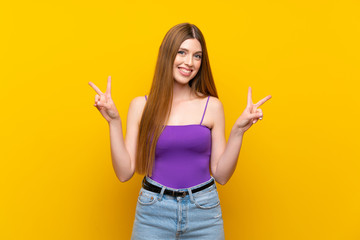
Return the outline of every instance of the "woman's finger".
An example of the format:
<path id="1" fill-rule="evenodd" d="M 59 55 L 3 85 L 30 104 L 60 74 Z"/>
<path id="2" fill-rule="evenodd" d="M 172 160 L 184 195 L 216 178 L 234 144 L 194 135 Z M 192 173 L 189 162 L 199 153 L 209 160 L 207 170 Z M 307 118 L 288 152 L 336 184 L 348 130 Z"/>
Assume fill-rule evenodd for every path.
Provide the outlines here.
<path id="1" fill-rule="evenodd" d="M 255 104 L 255 107 L 259 107 L 260 106 L 273 97 L 270 95 L 268 95 L 268 96 L 264 98 Z"/>
<path id="2" fill-rule="evenodd" d="M 249 85 L 248 92 L 247 107 L 250 108 L 252 104 L 252 90 L 250 86 Z"/>
<path id="3" fill-rule="evenodd" d="M 103 103 L 100 101 L 98 101 L 97 104 L 98 107 L 105 107 L 104 103 Z"/>
<path id="4" fill-rule="evenodd" d="M 262 120 L 263 116 L 263 114 L 262 109 L 257 109 L 257 113 L 260 114 L 259 119 Z"/>
<path id="5" fill-rule="evenodd" d="M 103 93 L 100 97 L 99 101 L 104 103 L 107 102 L 106 98 L 104 94 Z"/>
<path id="6" fill-rule="evenodd" d="M 107 87 L 106 92 L 110 97 L 111 95 L 111 76 L 109 76 L 107 82 Z"/>
<path id="7" fill-rule="evenodd" d="M 100 96 L 98 95 L 96 95 L 95 98 L 95 102 L 98 102 L 100 100 Z"/>
<path id="8" fill-rule="evenodd" d="M 101 92 L 101 91 L 94 83 L 90 82 L 88 84 L 100 95 L 104 94 Z"/>
<path id="9" fill-rule="evenodd" d="M 247 119 L 260 119 L 258 118 L 262 117 L 262 112 L 254 112 L 256 113 L 251 113 L 247 115 Z"/>

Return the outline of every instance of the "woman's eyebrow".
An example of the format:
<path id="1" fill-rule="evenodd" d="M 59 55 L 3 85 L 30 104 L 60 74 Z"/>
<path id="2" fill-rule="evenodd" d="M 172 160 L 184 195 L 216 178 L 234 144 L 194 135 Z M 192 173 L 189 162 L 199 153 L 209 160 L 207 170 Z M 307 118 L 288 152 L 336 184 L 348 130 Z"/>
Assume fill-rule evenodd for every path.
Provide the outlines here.
<path id="1" fill-rule="evenodd" d="M 188 51 L 188 49 L 184 48 L 180 48 L 180 50 L 183 50 Z M 197 53 L 202 53 L 202 51 L 196 51 L 198 52 L 194 52 Z"/>

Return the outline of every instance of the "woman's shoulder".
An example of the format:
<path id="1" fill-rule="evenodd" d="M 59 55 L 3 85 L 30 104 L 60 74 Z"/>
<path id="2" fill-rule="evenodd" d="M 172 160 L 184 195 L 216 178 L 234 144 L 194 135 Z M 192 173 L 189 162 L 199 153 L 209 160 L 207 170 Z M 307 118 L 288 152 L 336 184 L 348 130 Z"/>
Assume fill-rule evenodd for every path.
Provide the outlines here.
<path id="1" fill-rule="evenodd" d="M 130 103 L 129 108 L 129 113 L 131 114 L 135 114 L 137 117 L 138 118 L 141 116 L 146 104 L 146 102 L 145 95 L 143 96 L 138 96 L 133 98 Z"/>
<path id="2" fill-rule="evenodd" d="M 202 94 L 204 93 L 197 92 L 197 96 L 200 98 L 198 100 L 202 102 L 205 101 L 205 102 L 208 101 L 207 106 L 207 111 L 210 111 L 215 114 L 219 112 L 220 111 L 222 111 L 223 107 L 222 103 L 219 98 L 214 96 L 208 95 Z"/>
<path id="3" fill-rule="evenodd" d="M 145 106 L 146 102 L 146 100 L 145 95 L 141 96 L 137 96 L 132 99 L 130 103 L 130 107 L 132 105 L 135 107 L 139 108 L 143 108 Z"/>
<path id="4" fill-rule="evenodd" d="M 208 107 L 214 110 L 219 110 L 220 108 L 220 111 L 223 107 L 223 105 L 219 98 L 213 96 L 209 96 L 209 98 Z"/>
<path id="5" fill-rule="evenodd" d="M 222 103 L 219 98 L 212 96 L 210 96 L 207 108 L 207 114 L 208 114 L 210 119 L 212 119 L 211 123 L 212 122 L 215 123 L 217 118 L 224 118 L 224 108 Z"/>
<path id="6" fill-rule="evenodd" d="M 217 122 L 219 122 L 218 119 L 223 119 L 224 117 L 224 111 L 222 102 L 217 97 L 213 96 L 209 96 L 205 97 L 208 98 L 208 102 L 206 108 L 206 112 L 204 120 L 205 124 L 207 123 L 208 126 L 212 129 L 216 123 Z"/>
<path id="7" fill-rule="evenodd" d="M 145 104 L 146 103 L 146 99 L 148 96 L 147 95 L 143 95 L 141 96 L 137 96 L 132 99 L 132 101 L 137 102 L 135 103 L 140 103 Z M 146 96 L 146 98 L 144 97 Z"/>

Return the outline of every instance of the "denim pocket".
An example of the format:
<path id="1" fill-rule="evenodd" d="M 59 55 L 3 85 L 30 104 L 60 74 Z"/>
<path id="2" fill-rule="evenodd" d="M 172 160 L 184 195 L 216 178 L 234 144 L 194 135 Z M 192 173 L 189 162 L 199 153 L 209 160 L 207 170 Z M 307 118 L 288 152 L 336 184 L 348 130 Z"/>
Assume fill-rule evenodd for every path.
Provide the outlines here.
<path id="1" fill-rule="evenodd" d="M 204 189 L 205 193 L 201 192 L 198 193 L 200 194 L 194 194 L 193 196 L 195 205 L 200 208 L 203 209 L 208 209 L 217 207 L 220 203 L 219 197 L 217 191 L 217 190 L 215 187 L 209 190 L 205 190 Z"/>
<path id="2" fill-rule="evenodd" d="M 141 189 L 138 198 L 138 202 L 143 205 L 151 205 L 158 201 L 158 194 L 156 193 L 151 192 L 142 188 Z"/>

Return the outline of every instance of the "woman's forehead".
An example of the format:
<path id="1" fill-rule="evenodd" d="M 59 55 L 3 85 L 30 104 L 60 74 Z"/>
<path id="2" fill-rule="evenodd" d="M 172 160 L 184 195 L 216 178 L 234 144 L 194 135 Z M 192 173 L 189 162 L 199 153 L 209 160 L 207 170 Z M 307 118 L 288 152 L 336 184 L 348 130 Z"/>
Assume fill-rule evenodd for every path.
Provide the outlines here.
<path id="1" fill-rule="evenodd" d="M 202 49 L 200 42 L 196 39 L 188 39 L 184 41 L 183 41 L 181 45 L 180 44 L 180 48 L 186 49 L 191 51 L 198 52 L 196 51 L 201 51 Z"/>

